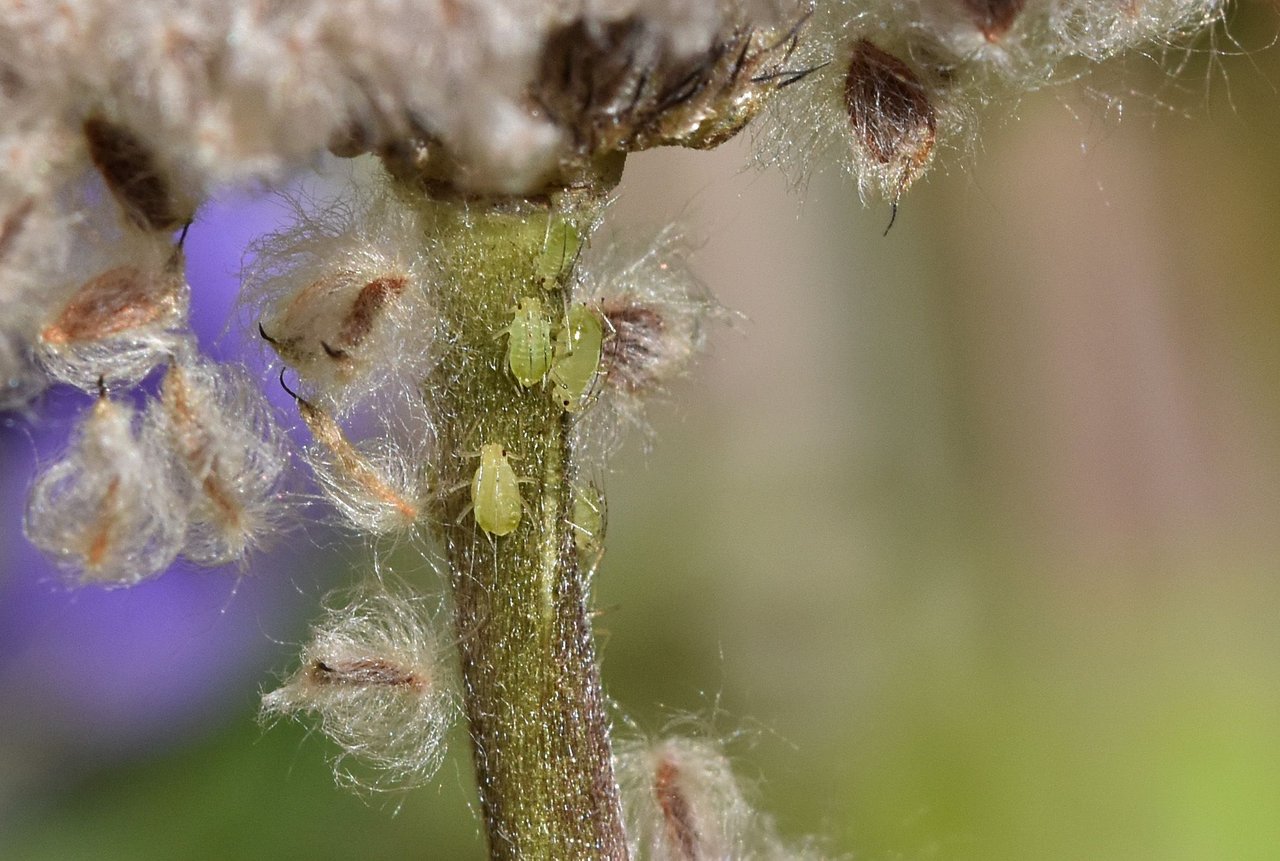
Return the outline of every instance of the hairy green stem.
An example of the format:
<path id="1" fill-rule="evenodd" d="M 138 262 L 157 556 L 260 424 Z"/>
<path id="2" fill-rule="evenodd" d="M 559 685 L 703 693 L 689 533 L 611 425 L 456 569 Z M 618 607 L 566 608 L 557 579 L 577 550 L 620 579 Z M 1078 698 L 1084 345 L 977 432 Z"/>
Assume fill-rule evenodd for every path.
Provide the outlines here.
<path id="1" fill-rule="evenodd" d="M 443 489 L 434 517 L 449 563 L 465 695 L 482 809 L 493 859 L 610 859 L 627 857 L 613 773 L 607 719 L 588 618 L 585 574 L 580 569 L 571 526 L 574 457 L 570 421 L 541 385 L 523 389 L 507 369 L 505 330 L 521 297 L 537 297 L 555 325 L 561 323 L 569 279 L 580 240 L 593 214 L 524 202 L 503 207 L 440 201 L 419 201 L 428 215 L 430 236 L 449 280 L 439 291 L 440 315 L 446 323 L 444 354 L 423 390 L 438 418 L 437 486 Z M 482 531 L 467 508 L 471 503 L 469 485 L 481 446 L 500 443 L 519 477 L 525 513 L 512 533 L 495 537 Z"/>

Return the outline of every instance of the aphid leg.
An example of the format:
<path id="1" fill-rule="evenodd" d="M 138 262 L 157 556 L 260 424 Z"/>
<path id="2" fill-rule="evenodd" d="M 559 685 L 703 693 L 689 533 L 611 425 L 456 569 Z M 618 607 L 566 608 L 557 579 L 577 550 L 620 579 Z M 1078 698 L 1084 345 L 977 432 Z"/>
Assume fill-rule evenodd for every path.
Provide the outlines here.
<path id="1" fill-rule="evenodd" d="M 474 509 L 474 502 L 468 501 L 464 508 L 459 515 L 454 521 L 455 525 L 461 524 L 464 519 Z M 453 493 L 462 488 L 470 487 L 470 482 L 464 482 L 447 491 L 447 493 Z"/>

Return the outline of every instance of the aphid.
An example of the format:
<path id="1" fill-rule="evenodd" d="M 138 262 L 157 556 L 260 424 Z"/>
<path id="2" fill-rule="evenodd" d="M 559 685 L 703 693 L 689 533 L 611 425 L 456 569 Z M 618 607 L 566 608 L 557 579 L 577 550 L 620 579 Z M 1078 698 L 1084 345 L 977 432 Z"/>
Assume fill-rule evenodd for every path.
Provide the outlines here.
<path id="1" fill-rule="evenodd" d="M 581 238 L 575 227 L 563 217 L 554 217 L 549 224 L 543 249 L 536 263 L 536 271 L 541 285 L 546 289 L 553 289 L 574 262 L 581 249 Z"/>
<path id="2" fill-rule="evenodd" d="M 83 123 L 83 131 L 91 158 L 112 193 L 130 219 L 143 230 L 163 231 L 174 230 L 191 219 L 191 213 L 184 210 L 175 199 L 170 184 L 161 170 L 154 154 L 141 139 L 128 128 L 99 116 L 91 116 Z"/>
<path id="3" fill-rule="evenodd" d="M 514 531 L 520 523 L 524 503 L 518 488 L 519 480 L 510 464 L 506 450 L 500 443 L 491 443 L 481 446 L 480 463 L 476 470 L 471 483 L 471 499 L 476 523 L 487 533 L 497 536 L 507 535 Z"/>
<path id="4" fill-rule="evenodd" d="M 571 526 L 574 532 L 575 545 L 580 567 L 588 572 L 593 571 L 604 553 L 605 518 L 606 514 L 604 498 L 599 489 L 593 482 L 574 486 Z"/>
<path id="5" fill-rule="evenodd" d="M 543 313 L 540 300 L 531 296 L 519 299 L 513 320 L 503 332 L 509 339 L 507 357 L 511 372 L 522 386 L 529 387 L 540 384 L 545 378 L 552 364 L 551 323 Z"/>
<path id="6" fill-rule="evenodd" d="M 582 304 L 575 304 L 568 313 L 565 324 L 557 334 L 550 374 L 553 385 L 553 399 L 567 412 L 576 412 L 582 409 L 591 394 L 599 372 L 604 336 L 603 324 L 599 314 L 594 309 Z"/>

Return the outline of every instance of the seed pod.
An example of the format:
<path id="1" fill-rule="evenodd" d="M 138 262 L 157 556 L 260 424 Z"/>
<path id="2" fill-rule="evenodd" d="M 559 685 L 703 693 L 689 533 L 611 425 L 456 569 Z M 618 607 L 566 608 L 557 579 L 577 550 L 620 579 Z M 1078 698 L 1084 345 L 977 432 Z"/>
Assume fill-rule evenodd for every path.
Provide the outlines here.
<path id="1" fill-rule="evenodd" d="M 87 391 L 97 390 L 100 379 L 110 383 L 134 384 L 143 378 L 151 369 L 182 349 L 190 334 L 185 329 L 189 292 L 182 269 L 182 257 L 165 243 L 163 248 L 153 245 L 140 246 L 138 262 L 114 265 L 80 283 L 65 302 L 55 310 L 39 330 L 36 340 L 36 354 L 52 377 Z"/>
<path id="2" fill-rule="evenodd" d="M 845 82 L 844 98 L 853 134 L 854 151 L 863 172 L 868 173 L 893 201 L 921 174 L 931 158 L 936 140 L 936 115 L 924 85 L 907 64 L 863 38 L 854 45 Z"/>
<path id="3" fill-rule="evenodd" d="M 279 432 L 257 387 L 239 370 L 203 363 L 182 364 L 176 361 L 168 367 L 159 397 L 148 410 L 148 421 L 159 443 L 170 449 L 177 486 L 187 501 L 187 531 L 182 554 L 198 563 L 211 566 L 240 561 L 278 525 L 283 507 L 277 491 L 287 462 Z"/>
<path id="4" fill-rule="evenodd" d="M 282 687 L 262 698 L 265 716 L 310 714 L 318 718 L 319 728 L 340 747 L 334 766 L 340 781 L 369 789 L 402 789 L 422 784 L 436 771 L 444 751 L 444 736 L 454 716 L 452 685 L 443 664 L 440 635 L 424 601 L 373 590 L 357 593 L 348 605 L 331 609 L 312 633 L 312 639 L 302 652 L 300 665 Z M 357 764 L 374 769 L 370 774 L 360 771 Z"/>
<path id="5" fill-rule="evenodd" d="M 128 331 L 140 329 L 176 316 L 184 282 L 180 272 L 169 266 L 160 271 L 145 271 L 133 265 L 121 265 L 108 270 L 85 282 L 62 308 L 58 316 L 41 331 L 40 337 L 46 344 L 57 345 L 103 340 Z"/>
<path id="6" fill-rule="evenodd" d="M 35 206 L 35 198 L 28 197 L 15 203 L 5 212 L 0 217 L 0 264 L 5 263 L 5 258 L 21 234 Z"/>
<path id="7" fill-rule="evenodd" d="M 152 231 L 172 231 L 191 220 L 195 208 L 176 199 L 171 183 L 161 167 L 153 151 L 131 129 L 95 114 L 84 121 L 83 130 L 90 157 L 102 176 L 107 186 L 127 215 L 140 229 Z"/>
<path id="8" fill-rule="evenodd" d="M 651 743 L 620 742 L 618 769 L 634 856 L 663 861 L 704 861 L 711 859 L 778 857 L 759 850 L 774 840 L 766 823 L 748 804 L 741 791 L 727 759 L 714 744 L 699 739 L 672 737 Z"/>
<path id="9" fill-rule="evenodd" d="M 379 534 L 398 531 L 412 527 L 420 513 L 419 498 L 421 490 L 414 459 L 406 458 L 388 445 L 384 451 L 370 453 L 363 451 L 348 439 L 342 427 L 327 411 L 300 398 L 296 398 L 300 414 L 318 445 L 318 449 L 308 450 L 307 458 L 325 493 L 351 525 L 364 532 Z"/>
<path id="10" fill-rule="evenodd" d="M 392 306 L 408 287 L 408 278 L 401 272 L 387 272 L 371 275 L 349 271 L 336 271 L 312 282 L 292 296 L 284 307 L 264 321 L 261 331 L 284 360 L 304 373 L 313 364 L 333 364 L 339 377 L 353 377 L 362 363 L 363 348 Z"/>

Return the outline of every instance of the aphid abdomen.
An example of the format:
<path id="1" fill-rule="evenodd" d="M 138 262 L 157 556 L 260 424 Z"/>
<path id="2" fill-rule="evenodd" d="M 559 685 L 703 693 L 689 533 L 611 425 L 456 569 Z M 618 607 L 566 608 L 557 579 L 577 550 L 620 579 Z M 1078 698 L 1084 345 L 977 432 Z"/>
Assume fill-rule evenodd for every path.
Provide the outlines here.
<path id="1" fill-rule="evenodd" d="M 522 386 L 531 387 L 540 383 L 544 380 L 552 364 L 551 325 L 542 310 L 540 299 L 525 297 L 520 299 L 513 320 L 506 330 L 508 337 L 508 364 L 513 375 Z"/>
<path id="2" fill-rule="evenodd" d="M 509 535 L 520 523 L 523 505 L 518 486 L 519 481 L 501 444 L 492 443 L 482 446 L 479 465 L 473 477 L 471 487 L 473 510 L 477 525 L 487 533 L 497 536 Z"/>
<path id="3" fill-rule="evenodd" d="M 553 384 L 553 398 L 567 412 L 578 412 L 592 392 L 599 371 L 604 337 L 603 325 L 598 313 L 586 305 L 576 304 L 569 311 L 565 325 L 556 336 L 554 355 L 550 373 Z"/>

